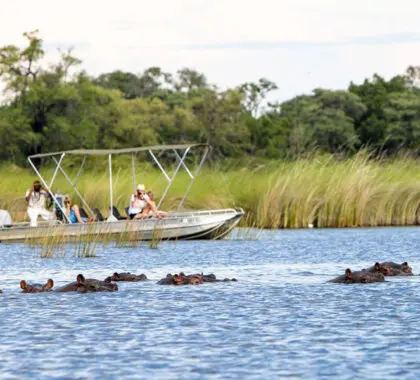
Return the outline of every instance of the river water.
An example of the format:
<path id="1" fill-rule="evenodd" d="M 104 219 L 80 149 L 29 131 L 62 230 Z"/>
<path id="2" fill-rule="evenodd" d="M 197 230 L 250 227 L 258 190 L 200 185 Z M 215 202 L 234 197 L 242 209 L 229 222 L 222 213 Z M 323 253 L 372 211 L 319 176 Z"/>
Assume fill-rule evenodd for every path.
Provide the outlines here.
<path id="1" fill-rule="evenodd" d="M 418 378 L 420 370 L 420 276 L 388 279 L 385 283 L 357 285 L 330 284 L 326 281 L 344 272 L 345 268 L 360 269 L 381 261 L 409 262 L 415 274 L 420 273 L 420 228 L 385 228 L 373 229 L 270 231 L 258 236 L 250 233 L 251 240 L 236 239 L 217 241 L 161 243 L 156 250 L 144 245 L 134 248 L 98 247 L 96 259 L 75 258 L 71 251 L 63 258 L 41 259 L 37 250 L 21 245 L 0 245 L 0 288 L 4 289 L 0 299 L 0 378 L 80 378 L 99 379 L 110 378 L 179 379 L 296 378 L 330 378 L 351 379 Z M 136 283 L 119 283 L 119 291 L 115 293 L 75 294 L 20 294 L 19 283 L 21 279 L 40 283 L 52 277 L 57 286 L 73 280 L 79 272 L 90 278 L 102 279 L 116 271 L 127 271 L 146 274 L 151 281 Z M 235 277 L 239 282 L 177 287 L 160 286 L 155 283 L 168 272 L 213 272 L 219 277 Z"/>

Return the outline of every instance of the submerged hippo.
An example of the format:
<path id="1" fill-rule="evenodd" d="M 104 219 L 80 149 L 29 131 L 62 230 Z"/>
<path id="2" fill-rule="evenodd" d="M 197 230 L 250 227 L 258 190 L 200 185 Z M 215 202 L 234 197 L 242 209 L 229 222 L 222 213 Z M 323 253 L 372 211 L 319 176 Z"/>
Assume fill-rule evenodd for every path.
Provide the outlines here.
<path id="1" fill-rule="evenodd" d="M 345 274 L 327 282 L 336 283 L 343 283 L 347 284 L 356 283 L 365 283 L 384 282 L 384 275 L 379 272 L 372 273 L 367 270 L 356 271 L 352 272 L 348 267 L 345 271 Z"/>
<path id="2" fill-rule="evenodd" d="M 115 272 L 112 276 L 107 277 L 104 282 L 119 281 L 134 282 L 143 281 L 147 280 L 147 276 L 144 274 L 137 275 L 129 273 L 130 272 L 124 273 L 119 273 Z"/>
<path id="3" fill-rule="evenodd" d="M 51 291 L 54 285 L 54 283 L 52 279 L 48 279 L 46 284 L 42 285 L 43 284 L 30 284 L 23 280 L 20 281 L 20 289 L 21 287 L 23 293 L 38 293 Z"/>
<path id="4" fill-rule="evenodd" d="M 94 279 L 87 279 L 81 274 L 79 274 L 76 279 L 76 281 L 65 285 L 55 290 L 57 292 L 79 292 L 83 293 L 92 292 L 108 292 L 117 291 L 118 287 L 116 283 L 109 281 L 102 281 Z"/>
<path id="5" fill-rule="evenodd" d="M 199 277 L 195 276 L 185 276 L 182 272 L 179 274 L 167 274 L 166 277 L 157 282 L 157 284 L 162 285 L 197 285 L 203 283 L 203 282 Z"/>
<path id="6" fill-rule="evenodd" d="M 207 275 L 199 274 L 185 275 L 182 271 L 178 274 L 173 275 L 168 273 L 167 276 L 159 281 L 158 282 L 159 285 L 197 285 L 202 284 L 205 282 L 217 282 L 238 281 L 235 279 L 229 279 L 225 278 L 224 280 L 218 280 L 214 274 Z"/>
<path id="7" fill-rule="evenodd" d="M 412 269 L 408 264 L 407 262 L 401 263 L 403 264 L 399 264 L 392 262 L 386 262 L 380 263 L 376 262 L 374 266 L 368 269 L 369 272 L 374 273 L 381 273 L 385 276 L 413 276 Z"/>
<path id="8" fill-rule="evenodd" d="M 217 279 L 215 275 L 213 274 L 206 275 L 202 274 L 201 275 L 203 282 L 237 282 L 237 279 L 235 278 L 230 279 L 228 278 L 224 278 L 223 280 Z"/>

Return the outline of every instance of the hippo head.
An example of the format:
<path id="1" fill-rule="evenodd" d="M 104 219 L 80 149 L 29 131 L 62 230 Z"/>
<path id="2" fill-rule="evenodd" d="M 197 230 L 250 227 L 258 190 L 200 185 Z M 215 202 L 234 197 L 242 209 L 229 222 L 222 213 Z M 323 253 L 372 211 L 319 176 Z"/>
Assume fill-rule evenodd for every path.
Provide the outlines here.
<path id="1" fill-rule="evenodd" d="M 182 277 L 177 274 L 175 274 L 172 278 L 173 283 L 176 285 L 181 285 L 183 284 L 183 280 Z"/>
<path id="2" fill-rule="evenodd" d="M 412 274 L 412 268 L 407 264 L 409 263 L 405 262 L 401 264 L 401 270 L 406 273 L 411 274 Z"/>
<path id="3" fill-rule="evenodd" d="M 20 283 L 20 287 L 22 290 L 26 289 L 27 285 L 26 281 L 25 280 L 21 280 Z"/>
<path id="4" fill-rule="evenodd" d="M 85 282 L 85 278 L 82 274 L 78 274 L 76 280 L 79 285 L 83 285 Z"/>
<path id="5" fill-rule="evenodd" d="M 350 269 L 348 267 L 345 271 L 345 278 L 347 281 L 351 281 L 352 279 L 352 273 Z"/>
<path id="6" fill-rule="evenodd" d="M 190 278 L 188 283 L 191 285 L 199 285 L 201 283 L 200 278 L 194 276 Z"/>
<path id="7" fill-rule="evenodd" d="M 86 280 L 84 276 L 80 273 L 77 277 L 77 282 L 78 286 L 77 291 L 82 292 L 94 292 L 99 290 L 101 286 L 100 282 L 97 280 Z M 109 285 L 113 284 L 115 283 L 110 282 Z"/>
<path id="8" fill-rule="evenodd" d="M 381 270 L 381 266 L 379 262 L 376 262 L 373 268 L 373 272 L 380 272 Z"/>
<path id="9" fill-rule="evenodd" d="M 392 268 L 388 265 L 381 265 L 380 263 L 376 262 L 373 269 L 373 273 L 381 273 L 386 276 L 388 276 L 392 275 Z"/>
<path id="10" fill-rule="evenodd" d="M 77 291 L 84 292 L 95 290 L 99 285 L 96 287 L 95 286 L 93 283 L 89 282 L 87 282 L 85 278 L 82 274 L 78 274 L 76 279 L 77 283 Z"/>
<path id="11" fill-rule="evenodd" d="M 382 270 L 379 272 L 386 276 L 388 276 L 392 275 L 393 270 L 392 269 L 390 265 L 384 265 L 386 266 L 382 266 Z"/>
<path id="12" fill-rule="evenodd" d="M 52 279 L 48 279 L 46 284 L 42 286 L 42 291 L 51 291 L 54 285 L 54 281 Z"/>

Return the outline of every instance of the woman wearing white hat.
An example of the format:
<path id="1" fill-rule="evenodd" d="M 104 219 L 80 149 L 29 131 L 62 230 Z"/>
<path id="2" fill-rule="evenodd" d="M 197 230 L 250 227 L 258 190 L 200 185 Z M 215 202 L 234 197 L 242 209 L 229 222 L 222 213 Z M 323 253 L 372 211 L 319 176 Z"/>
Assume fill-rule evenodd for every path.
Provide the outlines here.
<path id="1" fill-rule="evenodd" d="M 132 219 L 138 219 L 142 217 L 142 213 L 143 209 L 145 209 L 148 204 L 148 197 L 146 193 L 144 184 L 139 184 L 137 187 L 136 192 L 131 196 L 130 201 L 130 206 L 128 212 L 131 220 Z"/>

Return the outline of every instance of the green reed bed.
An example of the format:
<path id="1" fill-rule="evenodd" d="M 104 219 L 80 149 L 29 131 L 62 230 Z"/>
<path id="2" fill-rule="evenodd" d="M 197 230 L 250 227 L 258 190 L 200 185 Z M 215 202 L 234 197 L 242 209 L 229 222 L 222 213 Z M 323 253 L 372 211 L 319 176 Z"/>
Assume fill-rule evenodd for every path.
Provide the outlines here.
<path id="1" fill-rule="evenodd" d="M 107 245 L 109 242 L 109 235 L 105 234 L 100 234 L 96 231 L 95 233 L 92 227 L 88 225 L 86 233 L 70 236 L 65 234 L 63 225 L 47 227 L 29 234 L 24 243 L 34 249 L 39 249 L 40 258 L 52 258 L 63 257 L 71 251 L 74 251 L 74 256 L 81 258 L 91 258 L 96 257 L 96 250 L 99 244 Z"/>
<path id="2" fill-rule="evenodd" d="M 86 229 L 82 232 L 68 235 L 64 225 L 59 225 L 47 227 L 40 230 L 31 231 L 26 238 L 24 243 L 38 252 L 41 258 L 57 258 L 64 257 L 73 252 L 73 256 L 79 258 L 95 258 L 97 249 L 100 245 L 105 247 L 111 244 L 119 248 L 123 247 L 136 248 L 142 241 L 142 232 L 134 229 L 132 225 L 127 223 L 120 234 L 110 233 L 109 226 L 105 222 L 98 231 L 94 224 L 85 225 Z M 152 238 L 145 247 L 152 249 L 159 249 L 159 244 L 163 239 L 161 229 L 157 227 L 153 232 Z"/>
<path id="3" fill-rule="evenodd" d="M 311 224 L 320 227 L 346 227 L 412 225 L 419 223 L 420 187 L 419 161 L 408 157 L 391 160 L 373 159 L 363 152 L 352 158 L 344 160 L 331 156 L 315 155 L 309 158 L 292 161 L 248 162 L 247 167 L 226 163 L 203 169 L 184 205 L 185 209 L 210 209 L 230 207 L 243 207 L 247 214 L 241 222 L 242 226 L 265 228 L 304 228 Z M 8 166 L 0 169 L 0 180 L 3 186 L 0 198 L 0 208 L 10 209 L 15 220 L 22 220 L 25 212 L 24 192 L 35 178 L 29 169 Z M 79 180 L 78 187 L 89 204 L 100 209 L 106 217 L 109 213 L 109 180 L 105 167 L 89 168 Z M 114 170 L 114 203 L 123 214 L 133 187 L 129 165 L 119 170 L 117 164 Z M 163 192 L 167 182 L 155 168 L 144 166 L 137 173 L 136 183 L 145 183 L 147 188 L 153 190 L 158 199 Z M 180 200 L 187 185 L 187 176 L 181 171 L 161 209 L 166 210 L 174 209 Z M 53 189 L 70 194 L 76 202 L 81 203 L 59 174 Z M 53 169 L 43 171 L 51 177 Z"/>

